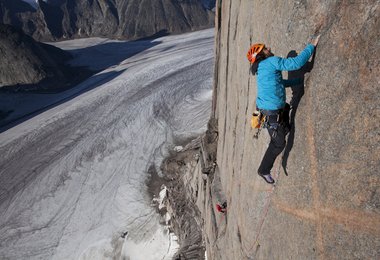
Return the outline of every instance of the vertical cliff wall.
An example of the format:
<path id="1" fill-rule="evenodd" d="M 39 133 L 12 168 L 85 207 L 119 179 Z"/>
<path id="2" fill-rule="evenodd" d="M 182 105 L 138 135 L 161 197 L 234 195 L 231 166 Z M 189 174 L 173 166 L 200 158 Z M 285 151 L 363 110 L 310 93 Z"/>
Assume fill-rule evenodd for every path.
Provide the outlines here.
<path id="1" fill-rule="evenodd" d="M 223 216 L 207 207 L 214 206 L 212 189 L 205 190 L 206 201 L 203 205 L 205 239 L 208 259 L 379 259 L 380 237 L 380 193 L 379 189 L 380 153 L 379 108 L 380 88 L 379 50 L 380 44 L 379 1 L 334 1 L 218 0 L 217 4 L 216 31 L 216 63 L 214 97 L 214 115 L 218 122 L 217 169 L 223 191 L 228 201 L 228 212 Z M 285 153 L 277 160 L 273 170 L 277 183 L 276 187 L 266 184 L 257 174 L 257 169 L 269 141 L 268 133 L 264 130 L 257 141 L 253 138 L 254 132 L 250 127 L 250 117 L 255 107 L 256 78 L 250 73 L 246 53 L 252 43 L 263 42 L 270 46 L 275 55 L 286 57 L 290 51 L 300 52 L 305 46 L 309 36 L 318 33 L 322 34 L 314 62 L 308 64 L 310 72 L 305 74 L 304 86 L 288 90 L 287 95 L 294 105 L 292 115 L 294 126 L 289 136 Z M 297 78 L 303 75 L 302 71 L 283 75 Z M 211 187 L 215 176 L 209 180 Z"/>
<path id="2" fill-rule="evenodd" d="M 169 188 L 168 201 L 175 213 L 172 222 L 180 238 L 181 248 L 176 259 L 191 259 L 198 252 L 198 260 L 205 253 L 208 259 L 380 259 L 380 127 L 380 86 L 379 48 L 380 42 L 379 1 L 332 1 L 218 0 L 216 8 L 216 60 L 212 118 L 209 123 L 208 130 L 201 138 L 165 163 L 163 168 L 174 170 L 177 176 L 169 173 L 171 179 L 185 183 Z M 256 88 L 256 79 L 250 72 L 250 66 L 246 58 L 246 52 L 252 43 L 263 42 L 272 47 L 272 51 L 279 56 L 294 56 L 305 47 L 308 37 L 316 34 L 322 35 L 314 58 L 302 70 L 283 74 L 285 78 L 303 78 L 303 84 L 287 91 L 288 101 L 292 104 L 291 119 L 293 126 L 287 138 L 287 145 L 284 152 L 276 161 L 272 173 L 276 180 L 276 186 L 266 184 L 257 174 L 257 169 L 269 142 L 269 136 L 264 129 L 258 139 L 254 139 L 255 131 L 250 128 L 250 117 L 255 108 Z M 189 228 L 185 221 L 191 214 L 199 228 Z M 227 201 L 227 210 L 224 214 L 217 211 L 215 205 Z M 170 202 L 180 197 L 189 201 L 181 204 Z M 199 229 L 204 234 L 200 240 Z"/>

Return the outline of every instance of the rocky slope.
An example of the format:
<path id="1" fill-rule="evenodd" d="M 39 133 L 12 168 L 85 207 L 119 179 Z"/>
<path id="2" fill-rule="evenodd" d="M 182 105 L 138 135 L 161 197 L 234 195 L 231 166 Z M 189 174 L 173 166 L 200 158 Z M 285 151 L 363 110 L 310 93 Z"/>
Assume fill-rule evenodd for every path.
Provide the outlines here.
<path id="1" fill-rule="evenodd" d="M 2 57 L 0 64 L 0 87 L 4 86 L 21 85 L 28 85 L 40 83 L 40 87 L 47 83 L 54 83 L 52 89 L 64 86 L 68 82 L 67 78 L 69 70 L 64 64 L 71 56 L 71 55 L 53 46 L 37 42 L 29 36 L 24 34 L 21 30 L 14 28 L 9 25 L 0 24 L 0 52 Z"/>
<path id="2" fill-rule="evenodd" d="M 11 1 L 7 0 L 0 0 L 0 23 L 7 24 L 11 25 L 17 28 L 21 29 L 28 35 L 32 36 L 36 39 L 43 40 L 49 40 L 53 38 L 49 30 L 45 21 L 43 12 L 39 9 L 35 9 L 27 3 L 20 0 L 13 0 Z"/>
<path id="3" fill-rule="evenodd" d="M 0 0 L 0 21 L 7 24 L 11 24 L 22 29 L 28 34 L 39 40 L 53 40 L 67 38 L 98 36 L 112 38 L 122 38 L 133 39 L 155 35 L 160 35 L 170 33 L 177 33 L 196 30 L 213 26 L 214 14 L 204 6 L 206 6 L 211 10 L 213 1 L 189 0 L 174 1 L 170 0 L 161 0 L 157 1 L 149 0 L 132 0 L 128 1 L 120 0 L 54 0 L 44 1 L 38 0 L 39 8 L 35 9 L 28 4 L 20 0 L 11 0 L 13 1 Z"/>
<path id="4" fill-rule="evenodd" d="M 216 35 L 216 64 L 213 108 L 213 116 L 217 124 L 217 152 L 215 164 L 208 145 L 199 146 L 199 158 L 180 166 L 181 171 L 186 170 L 182 177 L 190 200 L 197 205 L 201 216 L 197 221 L 202 229 L 208 259 L 379 259 L 380 237 L 380 176 L 380 130 L 379 126 L 380 70 L 379 62 L 380 32 L 380 5 L 378 1 L 272 1 L 226 0 L 217 2 Z M 278 159 L 272 172 L 277 182 L 276 186 L 267 185 L 257 174 L 257 169 L 269 141 L 269 135 L 264 130 L 257 140 L 253 138 L 254 132 L 250 127 L 250 117 L 255 108 L 256 78 L 251 74 L 246 54 L 250 45 L 256 42 L 263 42 L 271 46 L 276 55 L 286 57 L 302 51 L 309 36 L 318 33 L 322 34 L 314 62 L 310 62 L 303 70 L 283 74 L 285 78 L 304 77 L 304 84 L 288 91 L 287 95 L 293 106 L 292 115 L 293 129 L 289 135 L 284 153 Z M 215 203 L 225 199 L 228 203 L 227 214 L 216 212 Z"/>

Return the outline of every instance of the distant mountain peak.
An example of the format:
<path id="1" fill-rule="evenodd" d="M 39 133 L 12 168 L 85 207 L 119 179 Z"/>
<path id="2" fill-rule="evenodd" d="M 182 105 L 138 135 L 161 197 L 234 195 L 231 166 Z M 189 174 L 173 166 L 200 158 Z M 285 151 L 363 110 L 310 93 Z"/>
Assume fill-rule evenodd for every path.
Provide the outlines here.
<path id="1" fill-rule="evenodd" d="M 211 10 L 215 4 L 215 0 L 185 0 L 177 1 L 149 0 L 145 1 L 137 0 L 120 1 L 110 0 L 14 0 L 6 1 L 0 5 L 0 23 L 9 24 L 21 29 L 27 34 L 40 41 L 46 41 L 86 37 L 99 37 L 133 39 L 148 37 L 163 31 L 170 33 L 180 33 L 209 28 L 214 25 L 214 14 Z"/>

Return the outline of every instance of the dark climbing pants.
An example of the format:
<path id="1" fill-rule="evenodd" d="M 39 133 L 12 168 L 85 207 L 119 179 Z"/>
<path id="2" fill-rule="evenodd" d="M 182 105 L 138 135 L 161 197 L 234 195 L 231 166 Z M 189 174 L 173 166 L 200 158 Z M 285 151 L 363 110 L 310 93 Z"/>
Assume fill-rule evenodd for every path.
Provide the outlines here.
<path id="1" fill-rule="evenodd" d="M 270 129 L 268 127 L 268 131 L 271 138 L 271 140 L 262 160 L 262 161 L 259 167 L 258 172 L 265 175 L 265 174 L 269 174 L 278 155 L 282 152 L 285 147 L 286 143 L 285 139 L 286 135 L 286 131 L 284 127 L 285 126 L 279 125 L 277 129 L 278 130 Z M 274 132 L 276 131 L 277 133 Z"/>
<path id="2" fill-rule="evenodd" d="M 269 124 L 278 124 L 277 129 L 267 128 L 270 136 L 271 140 L 260 165 L 257 173 L 265 174 L 263 175 L 269 174 L 278 155 L 282 152 L 285 147 L 286 143 L 286 136 L 290 129 L 289 120 L 289 115 L 290 107 L 287 103 L 281 115 L 280 123 L 276 120 L 279 118 L 275 115 L 269 117 Z"/>

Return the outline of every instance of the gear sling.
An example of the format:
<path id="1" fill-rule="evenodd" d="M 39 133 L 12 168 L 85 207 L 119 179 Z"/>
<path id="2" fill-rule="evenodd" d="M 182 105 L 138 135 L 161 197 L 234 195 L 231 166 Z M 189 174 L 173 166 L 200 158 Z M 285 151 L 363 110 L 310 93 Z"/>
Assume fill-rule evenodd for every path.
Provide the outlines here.
<path id="1" fill-rule="evenodd" d="M 289 126 L 289 117 L 290 105 L 286 103 L 285 107 L 283 109 L 275 110 L 265 110 L 257 108 L 253 114 L 251 120 L 251 124 L 252 128 L 257 129 L 257 131 L 253 137 L 257 139 L 262 128 L 273 129 L 272 137 L 276 137 L 278 129 L 280 125 L 284 127 L 286 132 L 290 131 Z"/>

